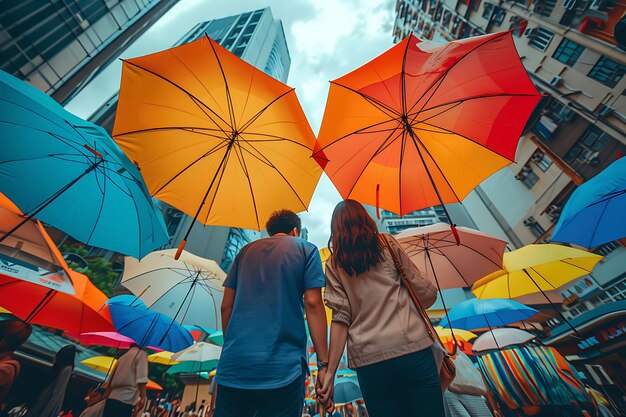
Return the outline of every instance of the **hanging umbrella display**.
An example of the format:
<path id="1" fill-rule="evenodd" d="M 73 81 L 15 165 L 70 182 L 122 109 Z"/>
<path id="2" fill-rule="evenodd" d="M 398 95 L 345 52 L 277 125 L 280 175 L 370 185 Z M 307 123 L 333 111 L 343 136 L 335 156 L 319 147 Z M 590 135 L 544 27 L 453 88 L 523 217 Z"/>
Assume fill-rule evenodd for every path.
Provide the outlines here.
<path id="1" fill-rule="evenodd" d="M 83 333 L 75 336 L 70 334 L 70 336 L 75 338 L 82 344 L 86 346 L 104 346 L 122 350 L 129 349 L 135 342 L 134 340 L 116 332 L 91 332 L 87 333 Z"/>
<path id="2" fill-rule="evenodd" d="M 468 330 L 487 328 L 506 326 L 521 321 L 526 320 L 534 316 L 538 311 L 515 301 L 507 299 L 495 299 L 481 300 L 473 298 L 457 304 L 451 308 L 448 314 L 450 320 L 449 324 L 447 318 L 442 319 L 440 326 L 444 327 L 448 326 Z"/>
<path id="3" fill-rule="evenodd" d="M 204 225 L 218 225 L 261 230 L 272 211 L 289 208 L 295 212 L 306 211 L 322 170 L 310 156 L 315 143 L 315 138 L 293 89 L 285 85 L 237 57 L 207 36 L 193 42 L 160 52 L 124 61 L 117 113 L 113 133 L 116 141 L 139 167 L 152 195 L 181 210 Z M 179 248 L 183 248 L 191 230 L 192 223 Z"/>
<path id="4" fill-rule="evenodd" d="M 175 351 L 183 349 L 193 344 L 193 340 L 189 332 L 168 316 L 148 309 L 143 302 L 133 295 L 119 295 L 108 300 L 106 307 L 111 316 L 117 332 L 133 339 L 142 347 L 147 346 L 152 346 L 170 351 Z"/>
<path id="5" fill-rule="evenodd" d="M 0 273 L 0 305 L 12 312 L 16 316 L 27 322 L 51 327 L 75 334 L 104 331 L 115 331 L 110 316 L 105 312 L 99 311 L 109 298 L 90 282 L 87 276 L 68 269 L 73 285 L 74 295 L 57 291 Z"/>
<path id="6" fill-rule="evenodd" d="M 610 165 L 598 174 L 578 187 L 569 198 L 562 211 L 551 238 L 551 241 L 573 243 L 588 248 L 593 248 L 608 242 L 626 237 L 626 195 L 626 158 L 622 157 Z"/>
<path id="7" fill-rule="evenodd" d="M 215 261 L 202 258 L 182 250 L 179 260 L 175 259 L 176 249 L 167 249 L 150 253 L 140 261 L 130 257 L 125 257 L 124 270 L 120 283 L 140 298 L 149 309 L 165 314 L 182 324 L 190 324 L 216 328 L 221 327 L 220 307 L 223 296 L 223 282 L 226 275 Z"/>
<path id="8" fill-rule="evenodd" d="M 532 244 L 504 254 L 503 261 L 503 270 L 495 272 L 477 281 L 472 287 L 472 291 L 479 299 L 502 298 L 514 298 L 535 293 L 541 293 L 548 303 L 552 305 L 559 316 L 566 323 L 578 334 L 578 333 L 564 316 L 559 308 L 555 306 L 546 291 L 555 290 L 579 277 L 591 273 L 594 267 L 603 257 L 596 254 L 561 245 L 551 244 Z"/>
<path id="9" fill-rule="evenodd" d="M 460 241 L 459 245 L 448 224 L 442 223 L 437 223 L 432 225 L 404 230 L 394 237 L 423 275 L 430 278 L 432 282 L 437 284 L 440 290 L 454 288 L 469 287 L 479 279 L 502 268 L 502 257 L 507 243 L 483 233 L 469 228 L 461 227 L 456 228 Z"/>
<path id="10" fill-rule="evenodd" d="M 85 121 L 66 111 L 51 98 L 34 87 L 0 70 L 0 126 L 3 133 L 0 139 L 0 189 L 26 215 L 22 221 L 0 236 L 0 244 L 33 217 L 62 230 L 83 243 L 112 250 L 139 258 L 169 241 L 161 211 L 154 205 L 137 167 L 133 165 L 102 128 Z"/>
<path id="11" fill-rule="evenodd" d="M 314 154 L 344 199 L 349 198 L 403 215 L 418 209 L 441 205 L 448 215 L 444 203 L 459 202 L 484 179 L 513 161 L 522 130 L 540 97 L 519 58 L 510 32 L 501 32 L 442 44 L 418 39 L 411 35 L 381 55 L 350 73 L 331 82 L 327 103 Z"/>
<path id="12" fill-rule="evenodd" d="M 498 328 L 489 331 L 482 334 L 474 341 L 472 349 L 475 352 L 481 352 L 504 348 L 517 345 L 524 345 L 537 337 L 533 334 L 523 330 L 515 328 Z"/>
<path id="13" fill-rule="evenodd" d="M 350 403 L 359 399 L 363 398 L 359 385 L 357 381 L 351 378 L 338 378 L 335 384 L 333 400 L 337 405 Z"/>
<path id="14" fill-rule="evenodd" d="M 115 358 L 108 356 L 96 356 L 83 360 L 80 363 L 84 364 L 90 368 L 103 373 L 108 374 L 110 370 L 114 367 L 117 362 Z"/>
<path id="15" fill-rule="evenodd" d="M 0 273 L 70 294 L 74 294 L 72 283 L 67 272 L 67 265 L 57 248 L 41 223 L 34 219 L 30 219 L 0 243 Z M 0 236 L 7 233 L 21 223 L 24 219 L 24 214 L 7 197 L 0 193 Z"/>
<path id="16" fill-rule="evenodd" d="M 161 351 L 150 355 L 148 355 L 148 362 L 155 363 L 168 366 L 175 365 L 181 362 L 174 360 L 171 358 L 174 352 L 165 351 Z"/>

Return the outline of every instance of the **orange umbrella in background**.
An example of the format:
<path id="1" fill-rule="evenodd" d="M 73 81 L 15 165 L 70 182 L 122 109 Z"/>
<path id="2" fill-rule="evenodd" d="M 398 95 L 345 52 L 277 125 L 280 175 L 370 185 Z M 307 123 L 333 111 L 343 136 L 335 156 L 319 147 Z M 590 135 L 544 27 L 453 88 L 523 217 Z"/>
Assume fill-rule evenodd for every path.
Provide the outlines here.
<path id="1" fill-rule="evenodd" d="M 331 82 L 330 90 L 314 156 L 326 172 L 344 199 L 350 198 L 403 215 L 422 208 L 459 202 L 483 180 L 514 160 L 517 145 L 524 125 L 541 96 L 530 80 L 518 56 L 510 31 L 459 40 L 444 44 L 421 40 L 411 35 L 381 55 L 357 69 Z"/>
<path id="2" fill-rule="evenodd" d="M 163 387 L 157 383 L 152 380 L 149 379 L 147 385 L 146 384 L 146 389 L 151 390 L 162 391 L 163 389 Z"/>
<path id="3" fill-rule="evenodd" d="M 124 61 L 117 113 L 113 134 L 115 140 L 129 157 L 139 167 L 152 195 L 181 210 L 205 225 L 219 225 L 261 230 L 272 211 L 289 208 L 295 212 L 306 210 L 322 171 L 311 157 L 315 138 L 293 89 L 245 62 L 206 36 L 193 42 L 160 52 Z M 179 248 L 177 259 L 191 231 L 190 227 Z"/>

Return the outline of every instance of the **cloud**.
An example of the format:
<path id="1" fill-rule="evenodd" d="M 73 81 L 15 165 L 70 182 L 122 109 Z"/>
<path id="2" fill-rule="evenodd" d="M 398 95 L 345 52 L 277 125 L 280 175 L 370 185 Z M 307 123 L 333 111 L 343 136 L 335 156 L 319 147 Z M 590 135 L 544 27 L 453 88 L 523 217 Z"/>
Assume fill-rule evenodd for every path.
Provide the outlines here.
<path id="1" fill-rule="evenodd" d="M 392 36 L 391 29 L 394 17 L 394 0 L 245 0 L 224 2 L 219 0 L 181 0 L 122 54 L 122 58 L 139 56 L 169 48 L 198 22 L 237 14 L 270 6 L 274 17 L 282 20 L 292 61 L 288 84 L 295 87 L 304 110 L 314 131 L 319 131 L 330 81 L 362 65 L 392 46 Z M 341 198 L 328 178 L 323 175 L 307 213 L 302 214 L 303 222 L 309 230 L 309 240 L 321 247 L 326 246 L 329 234 L 330 218 L 334 207 Z M 65 107 L 81 117 L 88 118 L 110 97 L 117 92 L 121 71 L 121 63 L 117 59 L 97 77 L 73 100 Z"/>

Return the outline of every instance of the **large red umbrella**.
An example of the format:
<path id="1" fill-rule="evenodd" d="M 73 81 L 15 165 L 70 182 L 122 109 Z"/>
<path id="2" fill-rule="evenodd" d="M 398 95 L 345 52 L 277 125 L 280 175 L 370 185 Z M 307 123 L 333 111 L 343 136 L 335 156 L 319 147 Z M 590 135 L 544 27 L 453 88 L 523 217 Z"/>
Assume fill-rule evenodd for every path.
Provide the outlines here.
<path id="1" fill-rule="evenodd" d="M 484 179 L 513 161 L 521 133 L 540 96 L 527 74 L 516 51 L 510 31 L 454 41 L 446 44 L 421 40 L 412 35 L 368 63 L 331 83 L 327 104 L 314 154 L 342 196 L 392 211 L 401 215 L 423 208 L 460 201 Z"/>

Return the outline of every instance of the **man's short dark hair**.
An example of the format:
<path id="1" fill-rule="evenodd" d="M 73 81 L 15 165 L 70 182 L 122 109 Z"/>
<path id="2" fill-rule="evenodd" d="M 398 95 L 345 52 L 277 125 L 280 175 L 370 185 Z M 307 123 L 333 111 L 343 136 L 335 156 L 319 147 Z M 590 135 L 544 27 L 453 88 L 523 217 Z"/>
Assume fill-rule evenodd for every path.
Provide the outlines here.
<path id="1" fill-rule="evenodd" d="M 300 234 L 301 226 L 301 220 L 297 214 L 290 210 L 282 210 L 276 211 L 271 215 L 266 224 L 266 229 L 269 235 L 272 236 L 278 233 L 282 233 L 289 234 L 295 227 Z"/>

